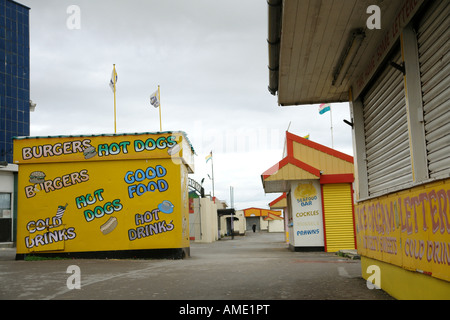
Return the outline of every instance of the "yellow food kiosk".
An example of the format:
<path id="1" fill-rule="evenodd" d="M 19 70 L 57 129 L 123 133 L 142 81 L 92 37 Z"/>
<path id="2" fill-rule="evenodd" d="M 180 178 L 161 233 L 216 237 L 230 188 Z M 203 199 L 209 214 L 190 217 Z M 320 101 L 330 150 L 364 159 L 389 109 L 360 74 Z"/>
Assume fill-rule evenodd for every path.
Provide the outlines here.
<path id="1" fill-rule="evenodd" d="M 28 255 L 59 256 L 82 258 L 133 258 L 162 257 L 181 258 L 189 256 L 189 223 L 188 174 L 194 172 L 193 159 L 194 151 L 184 132 L 159 132 L 153 133 L 36 137 L 17 137 L 14 141 L 14 163 L 19 165 L 18 186 L 17 247 L 16 259 L 22 259 Z"/>

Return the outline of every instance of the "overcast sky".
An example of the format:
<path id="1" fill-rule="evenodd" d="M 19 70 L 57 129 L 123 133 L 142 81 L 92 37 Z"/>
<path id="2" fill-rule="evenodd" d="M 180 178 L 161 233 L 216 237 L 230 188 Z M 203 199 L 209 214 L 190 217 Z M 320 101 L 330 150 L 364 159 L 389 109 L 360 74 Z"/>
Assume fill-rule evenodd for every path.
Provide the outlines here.
<path id="1" fill-rule="evenodd" d="M 277 106 L 277 99 L 268 92 L 267 0 L 236 0 L 222 1 L 200 0 L 133 0 L 123 1 L 85 0 L 16 0 L 30 8 L 31 98 L 37 104 L 36 111 L 31 114 L 31 136 L 114 133 L 113 96 L 109 83 L 114 63 L 118 72 L 117 95 L 117 133 L 154 132 L 159 130 L 159 113 L 149 102 L 149 96 L 161 85 L 162 131 L 185 131 L 196 152 L 195 162 L 196 172 L 190 177 L 199 182 L 205 177 L 205 193 L 211 193 L 211 162 L 205 163 L 205 157 L 212 149 L 214 164 L 215 196 L 230 203 L 230 186 L 234 187 L 235 208 L 240 209 L 254 206 L 268 209 L 268 203 L 281 194 L 264 194 L 260 175 L 281 159 L 286 129 L 299 136 L 310 134 L 310 140 L 331 147 L 330 112 L 319 116 L 318 105 L 283 107 Z M 332 104 L 333 116 L 334 148 L 352 156 L 351 128 L 342 121 L 350 118 L 348 104 Z M 71 4 L 80 8 L 79 21 L 74 11 L 67 12 Z"/>

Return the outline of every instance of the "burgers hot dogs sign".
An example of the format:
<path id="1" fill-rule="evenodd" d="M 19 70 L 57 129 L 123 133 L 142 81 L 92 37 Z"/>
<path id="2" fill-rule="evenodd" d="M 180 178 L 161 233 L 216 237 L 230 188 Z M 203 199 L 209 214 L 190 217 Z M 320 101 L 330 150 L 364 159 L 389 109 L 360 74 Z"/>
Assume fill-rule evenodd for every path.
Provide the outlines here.
<path id="1" fill-rule="evenodd" d="M 189 247 L 187 174 L 193 172 L 193 150 L 184 134 L 180 132 L 68 137 L 20 138 L 15 139 L 14 160 L 19 166 L 19 178 L 17 244 L 17 255 L 46 252 L 90 252 L 120 250 L 138 250 Z"/>
<path id="2" fill-rule="evenodd" d="M 21 163 L 28 160 L 38 159 L 53 158 L 47 160 L 54 162 L 58 161 L 58 157 L 70 155 L 81 154 L 86 160 L 97 156 L 100 158 L 109 156 L 128 155 L 130 152 L 139 153 L 146 151 L 162 150 L 166 149 L 170 157 L 180 151 L 180 145 L 178 145 L 175 136 L 171 135 L 167 137 L 162 136 L 157 138 L 151 137 L 144 140 L 138 139 L 107 143 L 102 143 L 97 146 L 98 152 L 92 144 L 92 139 L 88 139 L 42 144 L 21 148 L 21 156 L 22 160 L 15 160 L 16 163 Z"/>

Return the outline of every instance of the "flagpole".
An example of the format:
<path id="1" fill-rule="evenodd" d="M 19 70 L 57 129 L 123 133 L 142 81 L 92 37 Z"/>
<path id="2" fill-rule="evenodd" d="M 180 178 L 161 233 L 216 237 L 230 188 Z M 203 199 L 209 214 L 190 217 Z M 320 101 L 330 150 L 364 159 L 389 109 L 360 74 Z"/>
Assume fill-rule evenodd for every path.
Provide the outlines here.
<path id="1" fill-rule="evenodd" d="M 330 123 L 331 137 L 331 141 L 332 147 L 334 150 L 333 132 L 332 112 L 332 109 L 330 104 L 322 103 L 319 107 L 319 114 L 321 114 L 321 115 L 327 112 L 328 111 L 330 111 Z"/>
<path id="2" fill-rule="evenodd" d="M 215 196 L 214 189 L 214 172 L 213 165 L 213 161 L 212 150 L 211 152 L 211 159 L 212 163 L 211 161 L 212 167 L 212 186 L 213 200 Z"/>
<path id="3" fill-rule="evenodd" d="M 114 101 L 114 133 L 116 133 L 116 75 L 115 64 L 113 64 L 113 83 Z"/>
<path id="4" fill-rule="evenodd" d="M 162 131 L 162 127 L 161 114 L 161 106 L 160 91 L 160 85 L 158 85 L 158 96 L 159 106 L 159 110 L 160 126 L 160 132 Z"/>
<path id="5" fill-rule="evenodd" d="M 332 118 L 332 110 L 330 107 L 330 115 L 331 131 L 331 135 L 332 149 L 334 149 L 333 133 L 333 129 Z"/>

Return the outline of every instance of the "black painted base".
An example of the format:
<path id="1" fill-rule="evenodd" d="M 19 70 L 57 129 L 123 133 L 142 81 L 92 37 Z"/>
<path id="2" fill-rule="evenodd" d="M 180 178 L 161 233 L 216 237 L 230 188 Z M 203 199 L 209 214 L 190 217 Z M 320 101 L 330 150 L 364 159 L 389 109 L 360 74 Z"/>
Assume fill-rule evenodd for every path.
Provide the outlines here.
<path id="1" fill-rule="evenodd" d="M 291 251 L 298 252 L 324 252 L 325 250 L 325 248 L 321 246 L 302 247 L 296 247 L 290 244 L 289 243 L 289 248 Z"/>
<path id="2" fill-rule="evenodd" d="M 56 258 L 79 259 L 182 259 L 190 257 L 190 247 L 185 248 L 163 249 L 128 250 L 108 251 L 78 252 L 54 252 L 50 253 L 42 252 L 35 252 L 28 254 L 16 254 L 16 260 L 25 260 L 26 257 L 32 256 L 46 258 Z"/>

